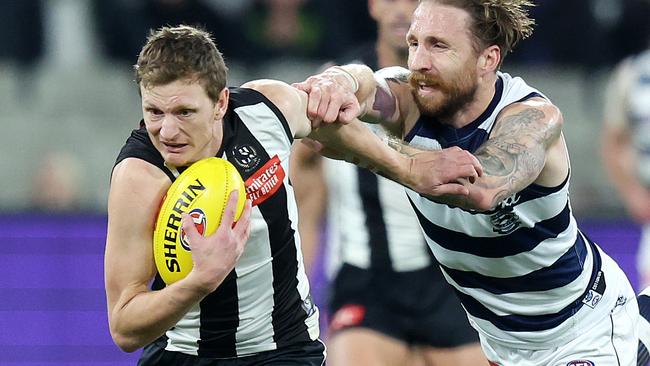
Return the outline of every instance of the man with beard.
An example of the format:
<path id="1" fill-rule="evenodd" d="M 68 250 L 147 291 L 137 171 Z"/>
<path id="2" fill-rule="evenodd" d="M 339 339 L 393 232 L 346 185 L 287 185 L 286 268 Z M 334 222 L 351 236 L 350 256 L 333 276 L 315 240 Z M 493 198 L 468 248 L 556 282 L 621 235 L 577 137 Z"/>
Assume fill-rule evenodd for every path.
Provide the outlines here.
<path id="1" fill-rule="evenodd" d="M 636 360 L 638 307 L 631 285 L 619 266 L 579 230 L 572 214 L 568 194 L 570 170 L 567 150 L 561 130 L 563 119 L 559 110 L 548 98 L 519 78 L 499 71 L 504 58 L 518 42 L 531 34 L 534 21 L 527 15 L 527 7 L 534 5 L 528 0 L 422 0 L 415 12 L 407 38 L 409 49 L 408 69 L 394 68 L 381 70 L 374 75 L 369 68 L 355 65 L 332 68 L 295 86 L 309 93 L 308 114 L 313 123 L 347 122 L 348 115 L 357 115 L 368 121 L 380 122 L 403 138 L 410 146 L 395 138 L 385 138 L 390 145 L 408 155 L 414 154 L 415 147 L 429 149 L 459 147 L 473 153 L 482 164 L 483 172 L 472 185 L 460 178 L 456 183 L 468 189 L 469 194 L 429 197 L 412 182 L 403 182 L 416 191 L 406 190 L 428 243 L 440 264 L 444 277 L 455 288 L 473 326 L 478 330 L 483 350 L 493 365 L 634 365 Z M 325 143 L 322 152 L 331 154 L 331 147 Z"/>
<path id="2" fill-rule="evenodd" d="M 323 214 L 327 213 L 326 258 L 327 275 L 331 280 L 328 287 L 329 332 L 327 338 L 328 366 L 448 365 L 467 366 L 487 364 L 479 346 L 477 333 L 471 326 L 452 288 L 445 280 L 423 237 L 415 215 L 402 186 L 363 168 L 338 160 L 324 159 L 303 144 L 295 144 L 292 154 L 293 185 L 298 203 L 303 253 L 313 253 L 318 246 Z M 408 51 L 405 39 L 417 0 L 368 0 L 368 11 L 377 24 L 377 40 L 361 45 L 344 56 L 343 60 L 364 63 L 373 69 L 395 65 L 406 66 Z"/>

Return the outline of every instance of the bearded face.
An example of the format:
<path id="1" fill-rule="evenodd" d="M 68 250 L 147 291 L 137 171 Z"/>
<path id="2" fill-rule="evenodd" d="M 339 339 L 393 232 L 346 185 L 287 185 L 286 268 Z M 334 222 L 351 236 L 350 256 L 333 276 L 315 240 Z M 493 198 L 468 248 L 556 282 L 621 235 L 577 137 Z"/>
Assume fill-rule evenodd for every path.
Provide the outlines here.
<path id="1" fill-rule="evenodd" d="M 443 118 L 452 116 L 467 104 L 473 100 L 478 86 L 477 74 L 476 69 L 469 61 L 465 66 L 452 72 L 448 72 L 443 75 L 418 71 L 412 71 L 409 80 L 412 93 L 421 113 L 428 116 Z"/>

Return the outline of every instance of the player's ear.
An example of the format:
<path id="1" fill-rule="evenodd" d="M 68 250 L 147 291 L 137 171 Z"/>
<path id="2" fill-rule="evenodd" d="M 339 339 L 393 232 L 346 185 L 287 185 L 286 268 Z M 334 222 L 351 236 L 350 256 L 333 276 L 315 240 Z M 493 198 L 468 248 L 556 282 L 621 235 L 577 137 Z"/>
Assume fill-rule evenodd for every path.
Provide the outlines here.
<path id="1" fill-rule="evenodd" d="M 497 45 L 493 45 L 484 49 L 480 54 L 478 58 L 477 65 L 479 71 L 483 73 L 488 72 L 493 72 L 497 70 L 501 59 L 501 53 L 500 49 Z"/>
<path id="2" fill-rule="evenodd" d="M 229 90 L 226 86 L 219 94 L 218 100 L 217 100 L 215 108 L 215 119 L 219 120 L 223 118 L 227 110 L 229 99 Z"/>

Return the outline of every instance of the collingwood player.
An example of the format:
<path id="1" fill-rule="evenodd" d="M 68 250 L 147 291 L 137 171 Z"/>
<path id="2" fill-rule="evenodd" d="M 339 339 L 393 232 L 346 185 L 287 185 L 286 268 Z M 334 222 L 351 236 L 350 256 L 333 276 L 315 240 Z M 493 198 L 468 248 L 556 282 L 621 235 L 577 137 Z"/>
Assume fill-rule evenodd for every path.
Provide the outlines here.
<path id="1" fill-rule="evenodd" d="M 568 154 L 561 130 L 563 120 L 560 111 L 542 94 L 519 78 L 499 71 L 505 56 L 518 42 L 531 34 L 533 22 L 525 9 L 533 4 L 526 0 L 506 1 L 470 0 L 422 0 L 416 10 L 407 38 L 409 49 L 408 70 L 396 68 L 380 70 L 375 76 L 370 69 L 351 65 L 325 71 L 295 86 L 309 93 L 309 115 L 316 123 L 331 122 L 338 103 L 368 120 L 381 122 L 390 129 L 401 131 L 412 147 L 389 141 L 397 149 L 413 155 L 416 146 L 432 149 L 456 146 L 473 153 L 482 164 L 483 174 L 472 185 L 460 179 L 457 184 L 468 187 L 469 195 L 430 197 L 410 181 L 407 192 L 429 246 L 440 263 L 444 277 L 456 290 L 473 326 L 478 330 L 484 352 L 493 365 L 635 365 L 637 346 L 637 302 L 629 281 L 617 264 L 579 230 L 571 209 L 568 192 L 570 173 Z M 350 91 L 357 84 L 369 93 L 353 95 Z M 350 106 L 357 99 L 359 105 Z"/>
<path id="2" fill-rule="evenodd" d="M 108 207 L 109 218 L 105 258 L 105 280 L 110 331 L 116 345 L 128 352 L 144 348 L 139 365 L 323 365 L 325 346 L 319 341 L 318 311 L 311 300 L 300 249 L 297 212 L 289 177 L 289 151 L 294 137 L 309 136 L 337 143 L 351 156 L 369 143 L 381 154 L 382 158 L 359 161 L 390 175 L 416 181 L 419 171 L 429 171 L 431 162 L 404 157 L 355 129 L 353 125 L 343 128 L 324 127 L 315 132 L 306 114 L 307 95 L 284 83 L 268 80 L 251 81 L 238 88 L 226 88 L 226 66 L 209 33 L 189 26 L 162 27 L 150 35 L 138 58 L 135 74 L 141 97 L 143 116 L 140 129 L 133 131 L 120 153 L 112 173 Z M 191 239 L 193 270 L 184 278 L 166 287 L 156 274 L 151 241 L 158 207 L 166 191 L 180 171 L 194 162 L 212 156 L 226 158 L 236 167 L 246 182 L 248 202 L 240 220 L 233 225 L 236 195 L 231 195 L 222 223 L 214 234 L 205 238 L 197 234 L 190 217 L 183 215 L 183 228 Z M 433 164 L 446 171 L 430 180 L 432 191 L 454 192 L 459 189 L 451 182 L 462 177 L 473 179 L 480 174 L 480 164 L 469 154 L 454 149 L 438 154 Z"/>

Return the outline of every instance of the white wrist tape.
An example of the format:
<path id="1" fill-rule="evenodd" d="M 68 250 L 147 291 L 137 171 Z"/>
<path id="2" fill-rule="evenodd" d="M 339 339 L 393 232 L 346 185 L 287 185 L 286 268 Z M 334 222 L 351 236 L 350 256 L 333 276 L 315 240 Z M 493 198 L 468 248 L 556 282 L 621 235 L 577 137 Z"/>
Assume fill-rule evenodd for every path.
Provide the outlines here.
<path id="1" fill-rule="evenodd" d="M 329 70 L 344 76 L 350 83 L 353 87 L 353 93 L 357 92 L 359 88 L 359 83 L 356 77 L 348 71 L 343 68 L 344 67 L 338 66 L 331 66 Z"/>

